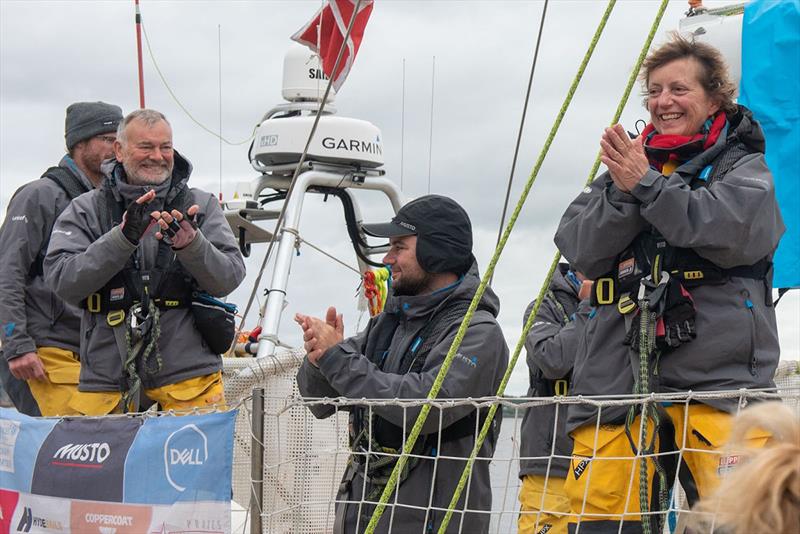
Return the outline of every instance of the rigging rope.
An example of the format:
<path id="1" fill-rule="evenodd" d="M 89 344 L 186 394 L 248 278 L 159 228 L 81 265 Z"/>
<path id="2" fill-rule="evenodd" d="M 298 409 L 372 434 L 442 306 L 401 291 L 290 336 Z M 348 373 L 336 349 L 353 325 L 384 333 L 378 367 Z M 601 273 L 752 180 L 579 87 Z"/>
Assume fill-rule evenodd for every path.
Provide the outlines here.
<path id="1" fill-rule="evenodd" d="M 534 322 L 545 293 L 549 287 L 556 268 L 561 257 L 560 251 L 556 251 L 546 278 L 541 287 L 532 311 L 529 315 L 497 393 L 498 396 L 503 394 L 512 370 L 515 366 L 524 344 L 526 337 Z M 630 75 L 621 99 L 614 114 L 611 124 L 617 123 L 629 98 L 639 72 L 665 12 L 669 0 L 662 0 L 639 55 Z M 441 534 L 445 531 L 460 496 L 463 491 L 478 452 L 487 435 L 497 408 L 493 406 L 490 410 L 457 486 L 439 531 Z M 598 152 L 595 162 L 585 184 L 587 186 L 593 181 L 600 164 L 600 153 Z M 590 49 L 594 46 L 613 6 L 614 0 L 610 0 L 609 5 Z M 541 160 L 541 156 L 524 194 L 526 195 L 538 170 Z M 521 208 L 519 203 L 505 233 L 508 234 L 513 221 Z M 519 202 L 524 203 L 524 195 Z M 586 57 L 584 63 L 589 62 Z"/>
<path id="2" fill-rule="evenodd" d="M 159 66 L 156 60 L 150 42 L 149 37 L 142 17 L 140 24 L 141 24 L 148 52 L 154 67 L 159 77 L 169 94 L 181 110 L 186 114 L 189 119 L 202 129 L 227 144 L 233 146 L 243 145 L 251 141 L 254 137 L 258 125 L 254 126 L 253 130 L 249 137 L 239 142 L 232 142 L 222 136 L 221 131 L 217 133 L 197 120 L 179 99 L 168 83 Z"/>
<path id="3" fill-rule="evenodd" d="M 429 392 L 427 399 L 436 398 L 442 386 L 443 381 L 462 342 L 468 326 L 483 295 L 501 254 L 525 202 L 567 110 L 613 8 L 617 0 L 610 0 L 564 100 L 547 138 L 500 241 L 497 246 L 481 281 Z M 405 443 L 402 452 L 368 524 L 365 534 L 373 534 L 387 503 L 397 484 L 399 474 L 405 466 L 430 411 L 430 405 L 423 406 Z M 497 409 L 496 405 L 491 407 L 482 428 L 481 433 L 464 472 L 467 476 L 475 457 L 476 453 L 488 432 Z M 499 391 L 502 395 L 519 351 L 517 351 L 501 382 Z M 456 502 L 463 488 L 466 477 L 463 473 L 452 502 Z M 440 532 L 444 532 L 452 514 L 453 503 L 444 519 Z"/>
<path id="4" fill-rule="evenodd" d="M 327 102 L 334 78 L 333 73 L 329 78 L 317 113 L 300 158 L 286 192 L 286 196 L 275 225 L 273 236 L 278 236 L 283 229 L 286 209 L 288 205 L 300 172 L 305 162 L 311 142 L 316 132 L 324 107 Z M 237 337 L 243 328 L 248 314 L 257 293 L 261 279 L 277 239 L 273 238 L 270 242 L 257 276 L 250 296 L 237 331 Z M 336 73 L 342 59 L 353 26 L 363 0 L 357 0 L 352 14 L 331 72 Z M 235 347 L 235 341 L 229 350 L 228 355 L 232 353 Z"/>

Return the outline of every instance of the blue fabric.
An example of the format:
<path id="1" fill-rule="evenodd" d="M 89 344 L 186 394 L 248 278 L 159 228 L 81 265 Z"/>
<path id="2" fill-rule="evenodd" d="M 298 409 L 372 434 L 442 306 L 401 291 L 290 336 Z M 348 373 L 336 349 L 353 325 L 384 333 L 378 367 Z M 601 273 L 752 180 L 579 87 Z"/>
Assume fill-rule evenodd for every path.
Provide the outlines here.
<path id="1" fill-rule="evenodd" d="M 754 0 L 745 6 L 742 34 L 742 74 L 739 102 L 750 109 L 763 128 L 766 140 L 766 160 L 774 176 L 777 196 L 787 230 L 781 241 L 774 258 L 775 268 L 774 287 L 800 287 L 800 0 Z"/>

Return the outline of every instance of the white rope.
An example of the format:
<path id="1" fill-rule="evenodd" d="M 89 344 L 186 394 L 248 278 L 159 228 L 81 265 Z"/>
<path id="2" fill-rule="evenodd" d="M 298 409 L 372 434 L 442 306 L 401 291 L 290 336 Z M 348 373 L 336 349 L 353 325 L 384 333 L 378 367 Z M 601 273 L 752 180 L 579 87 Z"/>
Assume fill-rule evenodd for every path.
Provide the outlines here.
<path id="1" fill-rule="evenodd" d="M 292 228 L 283 228 L 282 231 L 294 235 L 298 243 L 303 243 L 337 263 L 354 272 L 360 277 L 362 276 L 360 270 L 346 263 L 345 261 L 338 258 L 332 254 L 317 246 L 300 236 L 299 230 Z"/>

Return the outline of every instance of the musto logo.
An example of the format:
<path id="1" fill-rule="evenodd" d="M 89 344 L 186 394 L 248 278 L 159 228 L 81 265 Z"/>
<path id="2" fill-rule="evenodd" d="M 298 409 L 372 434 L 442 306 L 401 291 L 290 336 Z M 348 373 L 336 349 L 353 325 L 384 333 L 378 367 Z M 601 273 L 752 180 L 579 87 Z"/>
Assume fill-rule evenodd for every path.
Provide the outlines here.
<path id="1" fill-rule="evenodd" d="M 181 493 L 186 489 L 185 485 L 200 473 L 196 472 L 208 461 L 208 438 L 195 424 L 188 424 L 169 435 L 164 444 L 165 475 L 170 485 Z"/>
<path id="2" fill-rule="evenodd" d="M 76 444 L 68 443 L 57 450 L 53 456 L 52 465 L 58 465 L 72 467 L 89 468 L 100 469 L 102 465 L 109 457 L 111 453 L 111 449 L 108 443 L 102 442 L 100 443 Z"/>

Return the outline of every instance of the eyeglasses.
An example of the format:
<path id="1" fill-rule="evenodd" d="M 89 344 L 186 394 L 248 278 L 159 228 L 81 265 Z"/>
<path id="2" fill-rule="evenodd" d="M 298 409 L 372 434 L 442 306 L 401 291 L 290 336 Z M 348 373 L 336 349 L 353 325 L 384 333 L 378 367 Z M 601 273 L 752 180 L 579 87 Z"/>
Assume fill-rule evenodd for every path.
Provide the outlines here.
<path id="1" fill-rule="evenodd" d="M 114 136 L 103 135 L 99 135 L 94 137 L 103 141 L 107 144 L 112 144 L 116 141 L 116 137 Z"/>

